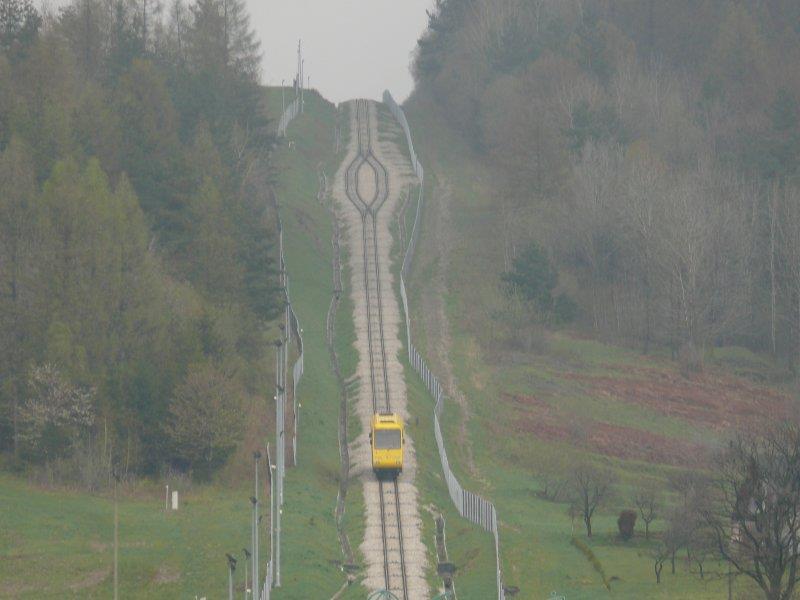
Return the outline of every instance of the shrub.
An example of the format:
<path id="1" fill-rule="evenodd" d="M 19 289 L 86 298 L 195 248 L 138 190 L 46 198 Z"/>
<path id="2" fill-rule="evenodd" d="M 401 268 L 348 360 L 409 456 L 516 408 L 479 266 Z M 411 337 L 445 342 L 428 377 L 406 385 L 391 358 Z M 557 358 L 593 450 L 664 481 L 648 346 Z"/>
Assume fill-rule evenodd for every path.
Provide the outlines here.
<path id="1" fill-rule="evenodd" d="M 692 342 L 683 345 L 679 350 L 678 357 L 679 366 L 681 374 L 686 377 L 703 372 L 703 359 L 701 353 Z"/>
<path id="2" fill-rule="evenodd" d="M 566 324 L 575 321 L 578 315 L 578 305 L 574 300 L 565 293 L 561 293 L 555 298 L 554 305 L 554 312 L 556 324 Z"/>
<path id="3" fill-rule="evenodd" d="M 623 510 L 620 514 L 617 523 L 621 539 L 628 542 L 633 536 L 638 513 L 632 510 Z"/>

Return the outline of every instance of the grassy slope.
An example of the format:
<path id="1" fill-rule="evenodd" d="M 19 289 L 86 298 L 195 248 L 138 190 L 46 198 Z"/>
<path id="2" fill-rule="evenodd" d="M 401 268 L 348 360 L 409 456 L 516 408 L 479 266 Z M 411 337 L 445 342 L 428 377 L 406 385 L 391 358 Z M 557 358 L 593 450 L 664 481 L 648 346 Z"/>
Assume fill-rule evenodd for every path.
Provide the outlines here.
<path id="1" fill-rule="evenodd" d="M 305 374 L 299 386 L 298 397 L 301 404 L 299 421 L 298 466 L 287 471 L 283 517 L 282 587 L 274 593 L 280 599 L 330 598 L 346 580 L 339 567 L 342 560 L 334 520 L 334 508 L 338 489 L 339 463 L 337 431 L 339 404 L 339 392 L 325 344 L 325 319 L 332 292 L 331 222 L 328 207 L 317 202 L 318 183 L 317 168 L 321 165 L 329 177 L 333 177 L 341 157 L 334 154 L 335 107 L 315 94 L 306 94 L 306 112 L 291 124 L 287 134 L 294 147 L 286 146 L 278 153 L 279 173 L 277 190 L 284 227 L 284 244 L 293 305 L 303 328 L 305 348 Z M 362 500 L 356 486 L 351 488 L 347 501 L 346 525 L 354 541 L 360 538 L 358 531 Z M 350 314 L 345 311 L 346 303 L 342 303 L 337 320 L 339 338 L 347 339 Z M 355 584 L 344 598 L 363 597 L 363 589 Z M 280 94 L 273 92 L 269 99 L 272 106 L 280 107 Z"/>
<path id="2" fill-rule="evenodd" d="M 182 506 L 178 512 L 166 513 L 163 509 L 163 493 L 156 486 L 124 496 L 120 502 L 120 596 L 130 598 L 188 598 L 196 596 L 222 597 L 227 585 L 227 569 L 224 551 L 236 552 L 249 542 L 249 511 L 248 489 L 196 487 L 182 495 Z M 7 475 L 1 475 L 0 483 L 0 597 L 41 598 L 109 598 L 112 594 L 113 503 L 110 497 L 63 491 L 41 491 Z M 163 564 L 162 578 L 156 575 Z"/>
<path id="3" fill-rule="evenodd" d="M 279 194 L 285 230 L 285 243 L 293 303 L 303 326 L 306 345 L 306 376 L 301 384 L 300 467 L 289 471 L 286 488 L 283 585 L 276 598 L 320 598 L 330 596 L 343 579 L 336 563 L 341 559 L 333 529 L 332 509 L 336 494 L 338 457 L 335 427 L 338 395 L 324 346 L 324 319 L 330 296 L 330 246 L 331 226 L 327 208 L 316 201 L 317 183 L 315 165 L 322 164 L 331 178 L 343 156 L 333 156 L 333 108 L 312 95 L 307 102 L 307 114 L 289 126 L 289 138 L 296 144 L 293 150 L 284 149 Z M 432 545 L 434 536 L 433 519 L 426 506 L 442 512 L 447 520 L 447 538 L 451 559 L 460 567 L 459 596 L 465 600 L 491 598 L 494 578 L 492 538 L 458 517 L 450 503 L 441 473 L 432 430 L 432 401 L 406 362 L 404 354 L 400 357 L 406 367 L 411 412 L 416 416 L 408 425 L 408 432 L 414 439 L 421 467 L 418 480 L 422 510 L 423 538 L 429 549 L 429 580 L 433 590 L 438 586 Z M 336 345 L 344 378 L 354 373 L 358 358 L 353 346 L 352 303 L 345 289 L 337 316 Z M 363 534 L 363 501 L 359 484 L 354 484 L 348 493 L 345 526 L 356 551 Z M 351 440 L 360 433 L 358 421 L 351 413 L 349 436 Z M 354 585 L 345 597 L 360 598 L 366 596 L 363 588 Z M 400 261 L 395 247 L 395 272 Z M 346 287 L 350 277 L 345 272 L 343 279 Z"/>
<path id="4" fill-rule="evenodd" d="M 407 425 L 407 429 L 414 442 L 419 464 L 417 486 L 420 493 L 421 516 L 423 523 L 423 540 L 428 548 L 430 569 L 429 580 L 431 589 L 437 590 L 441 583 L 435 573 L 436 557 L 433 542 L 435 537 L 434 514 L 438 512 L 444 515 L 446 523 L 446 536 L 449 558 L 458 568 L 456 589 L 461 600 L 480 600 L 493 597 L 495 588 L 495 563 L 493 538 L 480 528 L 460 517 L 450 499 L 444 479 L 433 430 L 433 400 L 408 361 L 403 338 L 404 352 L 398 357 L 405 369 L 410 413 L 414 417 Z M 402 257 L 399 246 L 396 242 L 392 252 L 394 278 L 398 281 Z M 407 236 L 411 234 L 416 201 L 416 195 L 408 205 L 405 220 Z M 400 135 L 392 139 L 401 150 L 407 151 L 405 136 Z M 385 109 L 381 110 L 382 121 L 392 121 L 394 117 Z M 412 293 L 410 309 L 413 316 L 419 304 L 414 302 Z M 395 241 L 399 239 L 396 224 L 393 231 Z"/>
<path id="5" fill-rule="evenodd" d="M 338 454 L 335 444 L 338 395 L 323 343 L 325 314 L 330 297 L 330 249 L 331 226 L 327 208 L 316 201 L 317 182 L 314 166 L 322 163 L 329 177 L 333 176 L 342 157 L 333 155 L 333 108 L 314 95 L 307 102 L 307 114 L 289 126 L 289 138 L 295 142 L 295 150 L 284 150 L 279 195 L 285 231 L 285 243 L 293 303 L 303 326 L 306 345 L 306 376 L 301 384 L 300 467 L 289 471 L 286 488 L 283 585 L 276 598 L 320 598 L 330 596 L 343 579 L 336 563 L 341 559 L 333 529 L 332 509 L 336 495 Z M 411 411 L 416 417 L 408 424 L 408 432 L 414 439 L 421 467 L 418 481 L 422 506 L 442 511 L 447 520 L 448 550 L 461 570 L 459 596 L 466 600 L 492 597 L 494 572 L 491 537 L 459 518 L 450 503 L 441 473 L 432 430 L 432 401 L 406 362 L 404 354 L 400 357 L 406 367 Z M 337 314 L 336 345 L 344 378 L 355 372 L 358 357 L 353 346 L 352 304 L 346 289 Z M 363 535 L 363 502 L 360 486 L 356 482 L 348 493 L 345 526 L 356 552 Z M 438 586 L 433 549 L 434 528 L 432 515 L 422 508 L 423 538 L 429 548 L 429 580 L 433 590 Z M 351 412 L 349 436 L 351 440 L 360 433 L 358 422 Z M 344 597 L 360 598 L 366 595 L 363 587 L 353 586 Z M 350 277 L 346 272 L 342 278 L 346 287 Z M 395 248 L 395 270 L 400 265 Z"/>
<path id="6" fill-rule="evenodd" d="M 604 591 L 601 579 L 584 557 L 570 544 L 571 528 L 565 505 L 545 502 L 535 497 L 537 473 L 572 456 L 587 456 L 566 441 L 542 439 L 519 426 L 527 410 L 502 394 L 524 394 L 547 403 L 549 409 L 567 419 L 600 421 L 635 431 L 652 432 L 678 440 L 710 434 L 707 429 L 594 391 L 565 377 L 566 372 L 625 378 L 632 367 L 674 372 L 674 366 L 662 359 L 644 359 L 633 351 L 563 335 L 555 336 L 543 356 L 529 356 L 513 365 L 484 356 L 475 336 L 488 335 L 489 308 L 496 299 L 496 274 L 493 262 L 502 250 L 494 240 L 495 225 L 487 172 L 466 146 L 417 102 L 410 105 L 408 116 L 429 181 L 428 199 L 433 199 L 444 181 L 450 184 L 453 195 L 452 214 L 455 244 L 448 281 L 447 311 L 454 332 L 450 353 L 460 385 L 467 397 L 474 417 L 467 425 L 479 474 L 471 479 L 464 471 L 464 444 L 448 444 L 454 469 L 469 488 L 481 491 L 496 502 L 501 520 L 501 540 L 506 583 L 521 587 L 520 598 L 540 598 L 555 590 L 571 599 L 612 597 L 623 598 L 726 598 L 724 581 L 714 576 L 702 581 L 680 564 L 677 576 L 665 573 L 661 585 L 656 586 L 643 539 L 624 545 L 616 541 L 616 511 L 607 511 L 596 517 L 596 537 L 589 544 L 603 565 L 607 576 L 620 578 L 612 584 L 613 594 Z M 645 477 L 663 482 L 669 467 L 633 460 L 609 459 L 609 464 L 620 474 L 620 498 L 630 497 L 631 485 Z M 412 279 L 412 300 L 418 296 L 421 283 L 432 275 L 436 257 L 417 261 Z M 457 435 L 458 410 L 450 404 L 446 414 L 449 418 L 445 434 L 450 441 Z M 432 232 L 423 228 L 421 253 L 433 253 Z M 416 335 L 423 350 L 427 344 L 423 330 Z M 624 508 L 624 499 L 615 508 Z M 742 581 L 736 590 L 745 589 Z"/>

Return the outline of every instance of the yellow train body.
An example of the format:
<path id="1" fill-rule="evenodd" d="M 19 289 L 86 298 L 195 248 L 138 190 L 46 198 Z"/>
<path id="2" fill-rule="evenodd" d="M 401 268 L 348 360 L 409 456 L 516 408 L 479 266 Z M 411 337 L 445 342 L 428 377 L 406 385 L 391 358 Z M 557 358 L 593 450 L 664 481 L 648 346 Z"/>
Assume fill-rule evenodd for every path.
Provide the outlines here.
<path id="1" fill-rule="evenodd" d="M 396 476 L 403 469 L 404 425 L 399 415 L 392 413 L 375 413 L 372 419 L 370 437 L 373 470 L 379 475 L 385 475 Z"/>

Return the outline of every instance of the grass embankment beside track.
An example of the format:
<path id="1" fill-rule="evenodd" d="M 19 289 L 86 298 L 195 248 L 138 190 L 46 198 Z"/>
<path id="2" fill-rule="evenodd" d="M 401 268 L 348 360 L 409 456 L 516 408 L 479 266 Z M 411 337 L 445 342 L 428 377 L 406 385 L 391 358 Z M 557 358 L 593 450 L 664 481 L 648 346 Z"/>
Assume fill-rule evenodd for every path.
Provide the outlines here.
<path id="1" fill-rule="evenodd" d="M 327 204 L 318 203 L 316 166 L 322 164 L 329 178 L 333 177 L 343 156 L 333 154 L 333 108 L 314 95 L 307 96 L 306 113 L 291 125 L 287 136 L 294 146 L 283 150 L 278 192 L 285 232 L 284 241 L 293 304 L 303 327 L 306 350 L 306 373 L 300 387 L 299 467 L 288 470 L 284 514 L 284 568 L 283 587 L 275 592 L 275 598 L 328 598 L 344 580 L 337 562 L 342 560 L 334 532 L 333 509 L 338 483 L 338 451 L 335 445 L 338 392 L 324 345 L 325 315 L 332 291 L 331 254 L 332 227 Z M 412 418 L 407 425 L 418 454 L 418 484 L 424 541 L 429 550 L 429 584 L 435 590 L 442 584 L 436 575 L 432 508 L 445 514 L 450 558 L 460 567 L 459 597 L 466 600 L 491 598 L 494 588 L 494 559 L 492 538 L 457 515 L 447 495 L 433 435 L 432 401 L 403 356 Z M 355 340 L 346 256 L 342 256 L 344 287 L 337 314 L 335 344 L 343 377 L 348 381 L 356 369 L 358 357 L 353 344 Z M 345 526 L 358 561 L 364 563 L 357 549 L 363 537 L 363 499 L 360 481 L 352 481 L 347 496 Z M 349 441 L 362 433 L 353 409 L 348 424 Z M 366 598 L 365 588 L 354 584 L 343 598 Z M 395 248 L 393 268 L 397 278 L 401 261 Z M 353 402 L 358 394 L 351 382 L 348 393 Z"/>
<path id="2" fill-rule="evenodd" d="M 443 367 L 430 359 L 433 340 L 429 339 L 414 306 L 420 306 L 425 285 L 435 277 L 441 261 L 435 241 L 443 232 L 428 226 L 443 190 L 450 190 L 450 267 L 446 275 L 445 311 L 452 331 L 448 353 L 458 384 L 467 399 L 470 413 L 465 425 L 469 440 L 460 439 L 462 412 L 454 402 L 447 403 L 444 432 L 452 466 L 464 485 L 496 502 L 501 522 L 502 554 L 506 584 L 520 587 L 519 598 L 545 598 L 554 590 L 570 599 L 619 598 L 678 598 L 711 599 L 727 597 L 727 582 L 722 565 L 708 563 L 706 578 L 700 579 L 681 551 L 675 576 L 665 567 L 660 586 L 656 584 L 649 552 L 655 542 L 645 542 L 639 522 L 635 539 L 625 544 L 618 540 L 616 518 L 622 508 L 632 508 L 633 487 L 648 479 L 663 487 L 668 501 L 667 476 L 690 462 L 698 448 L 722 436 L 725 429 L 752 412 L 752 398 L 764 398 L 765 406 L 774 407 L 793 402 L 789 395 L 739 376 L 769 376 L 780 370 L 770 361 L 741 349 L 719 349 L 709 358 L 706 374 L 686 380 L 677 371 L 677 366 L 664 355 L 644 357 L 636 351 L 596 341 L 570 332 L 553 332 L 538 353 L 487 351 L 493 332 L 492 312 L 498 305 L 498 264 L 502 265 L 502 245 L 496 240 L 501 229 L 491 187 L 491 173 L 465 142 L 453 134 L 423 101 L 414 98 L 407 110 L 416 148 L 426 169 L 426 207 L 418 253 L 409 284 L 416 343 L 438 374 Z M 595 536 L 587 541 L 579 518 L 575 522 L 575 535 L 586 541 L 611 581 L 611 593 L 605 589 L 601 576 L 571 542 L 572 526 L 565 503 L 546 502 L 538 497 L 541 475 L 577 461 L 592 461 L 610 468 L 619 480 L 615 500 L 594 519 Z M 734 597 L 750 588 L 743 579 L 734 583 Z M 456 580 L 462 598 L 468 587 L 461 574 Z M 660 519 L 653 524 L 656 535 L 665 527 Z M 474 470 L 468 468 L 468 446 L 474 459 Z"/>
<path id="3" fill-rule="evenodd" d="M 299 413 L 298 465 L 287 470 L 284 496 L 281 588 L 274 590 L 274 598 L 281 599 L 331 598 L 347 579 L 341 569 L 343 557 L 338 542 L 334 512 L 339 480 L 338 424 L 340 393 L 325 342 L 326 315 L 333 291 L 331 235 L 333 231 L 328 198 L 318 201 L 320 167 L 332 179 L 343 156 L 335 154 L 335 107 L 315 93 L 306 93 L 305 112 L 289 125 L 286 141 L 276 157 L 278 173 L 276 188 L 284 229 L 284 248 L 293 306 L 302 327 L 305 347 L 305 373 L 298 387 Z M 361 536 L 363 505 L 359 485 L 349 486 L 344 525 L 356 549 Z M 347 344 L 352 339 L 352 308 L 343 300 L 337 315 L 337 344 L 346 377 L 352 361 L 347 354 Z M 279 88 L 267 97 L 274 114 L 279 114 L 281 101 Z M 367 594 L 356 582 L 341 598 L 362 598 Z"/>
<path id="4" fill-rule="evenodd" d="M 442 583 L 436 572 L 435 527 L 435 516 L 440 513 L 445 519 L 445 530 L 448 558 L 458 568 L 456 590 L 460 600 L 481 600 L 495 596 L 495 558 L 493 537 L 458 514 L 450 498 L 444 478 L 433 429 L 433 415 L 434 401 L 407 359 L 407 344 L 404 328 L 400 328 L 404 351 L 398 358 L 404 366 L 411 420 L 406 424 L 407 431 L 413 440 L 417 456 L 418 469 L 416 483 L 419 494 L 420 516 L 422 520 L 423 540 L 429 552 L 429 583 L 432 590 L 440 590 Z M 397 129 L 385 138 L 392 140 L 402 152 L 408 154 L 405 137 L 388 109 L 381 105 L 380 118 L 382 131 Z M 404 252 L 399 243 L 399 218 L 393 224 L 392 270 L 394 279 L 398 283 Z M 412 195 L 407 203 L 403 221 L 406 233 L 406 243 L 411 236 L 417 200 L 417 187 L 407 190 Z M 409 309 L 413 317 L 421 307 L 412 297 Z M 398 304 L 402 307 L 398 289 Z"/>

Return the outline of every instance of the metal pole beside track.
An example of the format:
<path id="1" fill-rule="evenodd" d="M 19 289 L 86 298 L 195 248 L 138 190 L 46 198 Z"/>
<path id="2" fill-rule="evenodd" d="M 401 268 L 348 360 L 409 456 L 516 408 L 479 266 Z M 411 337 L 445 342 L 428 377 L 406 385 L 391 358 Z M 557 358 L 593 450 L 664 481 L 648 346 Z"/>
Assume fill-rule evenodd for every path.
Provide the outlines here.
<path id="1" fill-rule="evenodd" d="M 253 525 L 254 529 L 252 556 L 253 554 L 253 579 L 257 586 L 260 581 L 259 577 L 260 571 L 259 532 L 258 515 L 259 511 L 258 476 L 258 465 L 261 454 L 258 450 L 253 454 L 254 460 L 254 486 L 255 490 L 254 497 L 254 521 Z"/>

